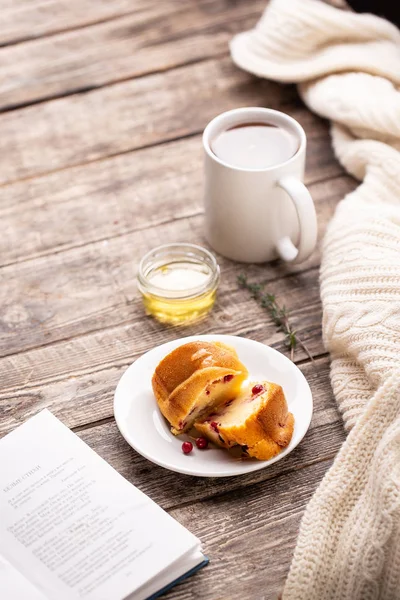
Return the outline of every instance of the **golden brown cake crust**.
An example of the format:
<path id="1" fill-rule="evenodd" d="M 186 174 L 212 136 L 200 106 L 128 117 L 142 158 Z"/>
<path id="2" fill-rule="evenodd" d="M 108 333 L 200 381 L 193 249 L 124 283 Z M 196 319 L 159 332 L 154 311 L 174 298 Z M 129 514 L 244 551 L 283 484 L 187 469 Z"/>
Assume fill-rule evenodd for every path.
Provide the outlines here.
<path id="1" fill-rule="evenodd" d="M 175 349 L 162 360 L 157 367 L 152 379 L 153 390 L 158 404 L 162 413 L 172 425 L 174 434 L 186 427 L 186 421 L 195 401 L 211 383 L 232 374 L 234 380 L 225 386 L 228 393 L 232 387 L 232 394 L 237 394 L 242 382 L 247 376 L 247 370 L 240 361 L 234 349 L 222 343 L 197 341 L 185 344 Z M 216 399 L 210 397 L 210 401 Z"/>
<path id="2" fill-rule="evenodd" d="M 215 423 L 220 437 L 216 438 L 215 434 L 210 429 L 210 424 L 205 421 L 195 424 L 197 430 L 211 439 L 215 443 L 227 448 L 237 445 L 247 447 L 247 454 L 261 460 L 267 460 L 280 453 L 283 447 L 287 446 L 292 438 L 294 427 L 294 417 L 288 410 L 286 399 L 282 387 L 277 384 L 264 381 L 263 385 L 266 391 L 261 395 L 261 402 L 256 410 L 237 425 L 228 426 L 218 423 L 218 416 L 215 416 Z M 249 385 L 249 395 L 251 395 L 251 388 L 254 382 Z"/>
<path id="3" fill-rule="evenodd" d="M 258 411 L 249 416 L 243 424 L 230 428 L 230 430 L 221 429 L 222 436 L 233 440 L 240 445 L 248 446 L 248 455 L 262 460 L 267 460 L 280 453 L 283 447 L 287 446 L 291 439 L 294 428 L 294 419 L 292 414 L 288 412 L 287 402 L 282 388 L 280 385 L 268 382 L 262 382 L 266 389 L 262 397 L 262 402 Z"/>
<path id="4" fill-rule="evenodd" d="M 187 343 L 177 348 L 167 355 L 159 364 L 156 368 L 153 378 L 153 388 L 157 401 L 161 395 L 165 398 L 175 390 L 179 385 L 190 377 L 194 372 L 204 368 L 216 366 L 240 371 L 244 370 L 248 372 L 239 360 L 235 349 L 218 342 L 206 342 L 196 341 Z"/>

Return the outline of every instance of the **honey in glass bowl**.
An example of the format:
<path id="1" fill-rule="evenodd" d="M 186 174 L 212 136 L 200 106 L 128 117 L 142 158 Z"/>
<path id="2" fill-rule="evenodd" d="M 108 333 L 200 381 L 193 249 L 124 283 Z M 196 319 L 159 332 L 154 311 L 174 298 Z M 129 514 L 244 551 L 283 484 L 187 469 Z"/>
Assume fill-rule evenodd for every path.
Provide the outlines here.
<path id="1" fill-rule="evenodd" d="M 145 309 L 147 314 L 152 316 L 161 322 L 178 325 L 190 323 L 201 319 L 209 312 L 214 304 L 219 280 L 219 267 L 214 256 L 208 250 L 193 244 L 176 243 L 160 246 L 146 254 L 140 262 L 138 274 L 138 288 L 142 295 Z"/>

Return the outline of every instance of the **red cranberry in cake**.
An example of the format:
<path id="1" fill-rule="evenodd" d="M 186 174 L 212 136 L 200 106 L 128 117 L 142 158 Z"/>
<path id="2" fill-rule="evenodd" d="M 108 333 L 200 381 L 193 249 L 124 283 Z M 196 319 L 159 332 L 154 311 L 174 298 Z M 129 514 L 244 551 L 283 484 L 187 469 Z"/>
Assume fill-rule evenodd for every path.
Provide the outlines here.
<path id="1" fill-rule="evenodd" d="M 233 374 L 229 374 L 224 376 L 223 380 L 225 383 L 229 382 L 233 379 L 234 375 Z"/>
<path id="2" fill-rule="evenodd" d="M 263 392 L 264 390 L 264 386 L 261 384 L 255 384 L 252 389 L 252 393 L 253 395 L 257 395 Z"/>

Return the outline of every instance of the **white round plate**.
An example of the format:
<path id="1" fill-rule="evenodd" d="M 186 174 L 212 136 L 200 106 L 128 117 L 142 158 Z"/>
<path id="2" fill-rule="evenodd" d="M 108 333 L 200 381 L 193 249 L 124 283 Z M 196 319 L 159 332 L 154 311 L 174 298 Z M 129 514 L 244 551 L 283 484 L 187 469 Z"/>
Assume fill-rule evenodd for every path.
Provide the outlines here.
<path id="1" fill-rule="evenodd" d="M 311 420 L 313 404 L 311 391 L 307 382 L 301 371 L 286 357 L 277 351 L 261 343 L 249 339 L 226 335 L 198 335 L 179 339 L 166 343 L 147 352 L 133 363 L 123 375 L 117 386 L 114 399 L 114 413 L 117 425 L 125 440 L 139 453 L 150 461 L 173 471 L 190 475 L 206 477 L 226 477 L 247 473 L 261 469 L 283 458 L 297 446 L 307 431 Z M 280 384 L 283 388 L 289 408 L 295 418 L 295 428 L 290 444 L 278 455 L 267 461 L 233 458 L 227 451 L 213 447 L 203 450 L 197 449 L 195 445 L 190 455 L 183 455 L 181 448 L 182 442 L 189 438 L 184 435 L 176 437 L 170 431 L 170 427 L 160 412 L 152 390 L 151 379 L 157 365 L 167 354 L 180 345 L 194 340 L 215 341 L 224 342 L 234 347 L 238 353 L 240 359 L 248 368 L 250 380 L 267 380 Z"/>

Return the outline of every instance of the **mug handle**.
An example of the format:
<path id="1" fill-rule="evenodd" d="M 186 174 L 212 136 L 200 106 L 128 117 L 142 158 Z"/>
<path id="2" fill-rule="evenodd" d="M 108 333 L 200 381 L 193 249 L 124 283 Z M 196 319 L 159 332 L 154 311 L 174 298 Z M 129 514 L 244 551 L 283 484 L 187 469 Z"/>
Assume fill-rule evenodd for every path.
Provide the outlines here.
<path id="1" fill-rule="evenodd" d="M 276 247 L 279 255 L 284 261 L 295 263 L 301 262 L 307 259 L 312 253 L 316 245 L 317 239 L 317 218 L 314 203 L 310 194 L 307 188 L 300 180 L 293 176 L 285 176 L 277 182 L 278 186 L 285 190 L 293 202 L 298 216 L 300 235 L 300 241 L 297 249 L 288 236 L 283 237 L 277 242 Z"/>

